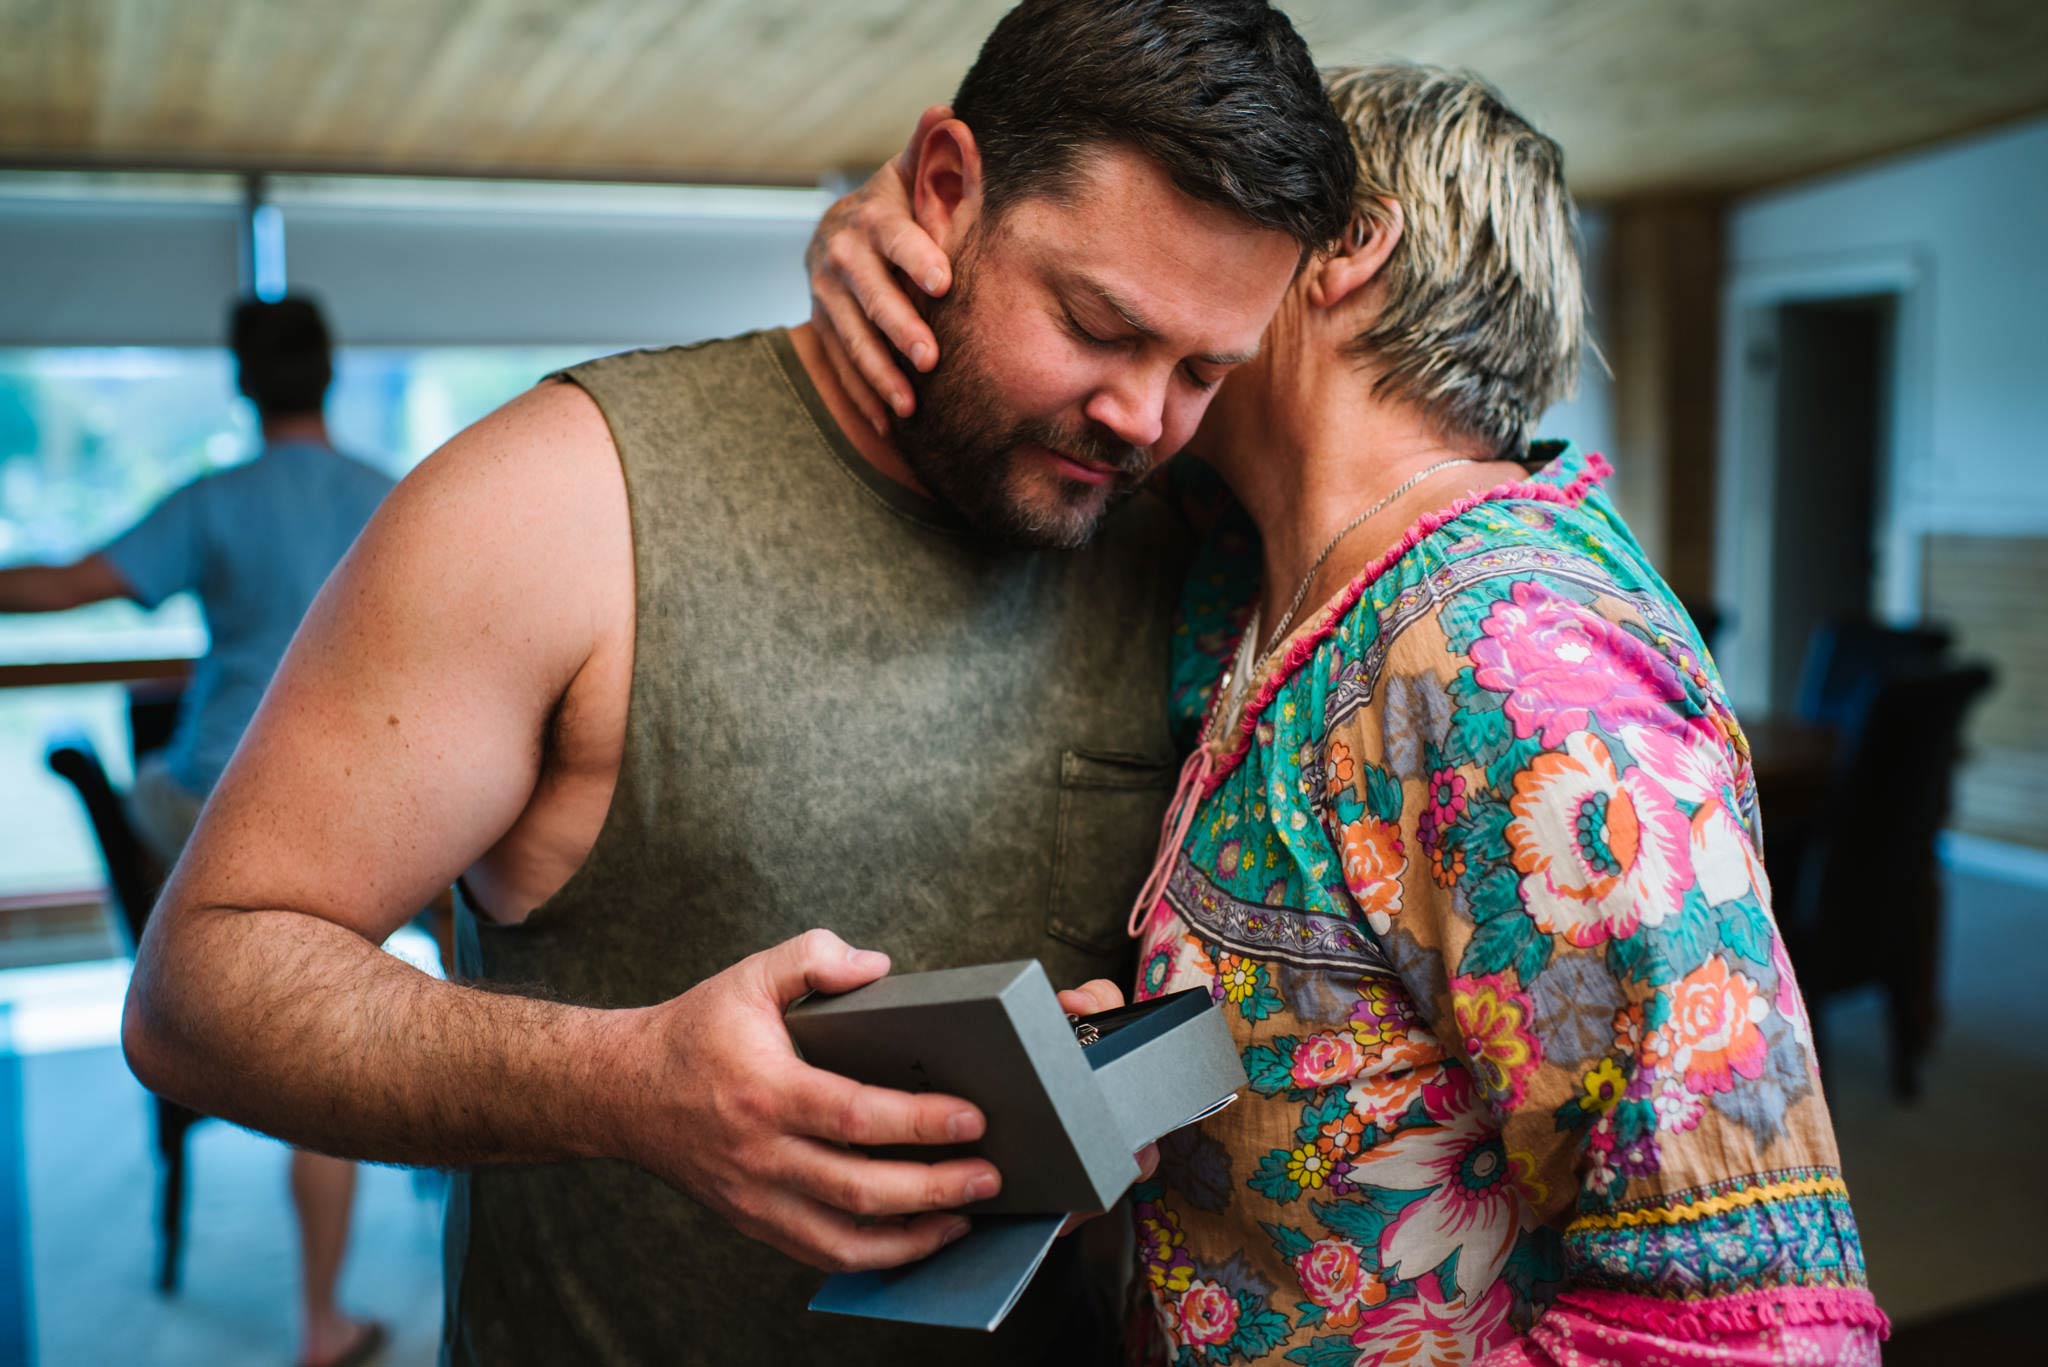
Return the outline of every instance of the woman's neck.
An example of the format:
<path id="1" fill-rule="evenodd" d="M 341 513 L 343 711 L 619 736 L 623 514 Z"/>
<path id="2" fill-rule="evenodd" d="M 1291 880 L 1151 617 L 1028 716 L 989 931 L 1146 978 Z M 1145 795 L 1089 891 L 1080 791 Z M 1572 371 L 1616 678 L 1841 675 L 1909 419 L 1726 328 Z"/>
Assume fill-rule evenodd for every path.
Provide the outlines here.
<path id="1" fill-rule="evenodd" d="M 1483 440 L 1446 436 L 1416 406 L 1373 396 L 1372 377 L 1348 363 L 1328 368 L 1313 381 L 1223 407 L 1216 431 L 1203 433 L 1205 453 L 1258 525 L 1263 540 L 1264 580 L 1260 602 L 1261 644 L 1266 648 L 1317 558 L 1351 521 L 1434 463 L 1462 459 L 1486 464 L 1458 465 L 1432 473 L 1348 534 L 1315 571 L 1295 620 L 1284 627 L 1290 634 L 1330 597 L 1394 544 L 1415 519 L 1466 494 L 1492 487 L 1520 470 L 1498 464 Z"/>

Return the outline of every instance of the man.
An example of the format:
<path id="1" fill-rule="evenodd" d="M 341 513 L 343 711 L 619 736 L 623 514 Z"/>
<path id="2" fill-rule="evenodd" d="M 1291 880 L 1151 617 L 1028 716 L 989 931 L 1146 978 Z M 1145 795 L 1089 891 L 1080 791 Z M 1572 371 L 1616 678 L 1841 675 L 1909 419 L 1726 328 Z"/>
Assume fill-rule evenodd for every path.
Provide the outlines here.
<path id="1" fill-rule="evenodd" d="M 0 570 L 0 612 L 59 611 L 121 596 L 151 609 L 177 592 L 198 594 L 210 641 L 182 698 L 176 730 L 166 748 L 139 761 L 128 808 L 138 835 L 164 869 L 174 864 L 313 597 L 392 486 L 386 474 L 334 450 L 324 420 L 324 398 L 332 377 L 330 334 L 316 305 L 303 297 L 275 301 L 242 300 L 231 313 L 230 336 L 241 391 L 258 410 L 263 445 L 255 459 L 177 489 L 110 545 L 66 565 L 21 566 Z M 316 1367 L 364 1360 L 382 1342 L 382 1328 L 344 1315 L 334 1297 L 346 1245 L 355 1178 L 355 1164 L 299 1149 L 292 1155 L 290 1184 L 302 1245 L 301 1362 Z"/>
<path id="2" fill-rule="evenodd" d="M 990 1164 L 880 1161 L 844 1147 L 971 1140 L 985 1120 L 970 1104 L 858 1086 L 803 1065 L 781 1011 L 805 991 L 842 991 L 904 968 L 1038 956 L 1057 980 L 1122 972 L 1122 912 L 1143 870 L 1171 776 L 1158 688 L 1181 558 L 1178 520 L 1155 499 L 1109 511 L 1192 430 L 1220 376 L 1253 349 L 1304 255 L 1345 220 L 1351 153 L 1301 42 L 1281 15 L 1250 0 L 1030 0 L 1001 21 L 954 99 L 958 115 L 926 130 L 914 173 L 919 220 L 946 246 L 958 299 L 937 315 L 953 351 L 928 381 L 923 421 L 885 437 L 860 419 L 808 328 L 608 359 L 542 386 L 458 437 L 389 500 L 314 610 L 232 765 L 144 943 L 123 1039 L 151 1085 L 258 1127 L 339 1153 L 474 1166 L 451 1200 L 447 1356 L 458 1362 L 918 1362 L 959 1354 L 961 1341 L 899 1326 L 805 1316 L 820 1268 L 878 1268 L 925 1256 L 965 1228 L 958 1213 L 1001 1181 Z M 1086 1360 L 1087 1289 L 1055 1269 L 977 1361 Z M 461 878 L 464 968 L 498 988 L 436 983 L 373 947 L 435 888 Z"/>

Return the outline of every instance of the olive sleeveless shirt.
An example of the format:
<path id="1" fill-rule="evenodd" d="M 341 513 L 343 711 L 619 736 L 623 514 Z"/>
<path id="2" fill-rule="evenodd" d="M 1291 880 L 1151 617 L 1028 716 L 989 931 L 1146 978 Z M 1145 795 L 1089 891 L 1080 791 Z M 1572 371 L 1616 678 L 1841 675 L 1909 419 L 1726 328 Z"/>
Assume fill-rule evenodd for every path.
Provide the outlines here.
<path id="1" fill-rule="evenodd" d="M 1121 504 L 1090 548 L 1066 554 L 991 546 L 941 507 L 878 474 L 841 433 L 782 330 L 699 345 L 610 356 L 566 372 L 604 411 L 624 471 L 634 541 L 636 628 L 625 750 L 611 807 L 582 869 L 522 924 L 499 927 L 463 908 L 458 929 L 464 974 L 574 1003 L 623 1008 L 666 1000 L 745 956 L 818 924 L 891 955 L 899 973 L 1035 956 L 1060 986 L 1100 975 L 1130 981 L 1124 916 L 1148 868 L 1173 775 L 1164 699 L 1173 607 L 1191 546 L 1180 516 L 1150 492 Z M 1112 1290 L 1071 1239 L 993 1338 L 813 1314 L 803 1308 L 823 1276 L 732 1230 L 720 1217 L 638 1169 L 610 1161 L 482 1169 L 455 1176 L 447 1229 L 449 1363 L 994 1363 L 1087 1362 L 1111 1351 Z"/>

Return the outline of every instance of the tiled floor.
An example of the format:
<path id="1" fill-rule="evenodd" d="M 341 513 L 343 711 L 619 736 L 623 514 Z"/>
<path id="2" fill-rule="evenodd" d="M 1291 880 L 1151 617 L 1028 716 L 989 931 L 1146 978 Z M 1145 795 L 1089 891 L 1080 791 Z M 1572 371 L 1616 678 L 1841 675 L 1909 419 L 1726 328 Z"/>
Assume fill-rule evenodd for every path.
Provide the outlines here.
<path id="1" fill-rule="evenodd" d="M 113 1046 L 125 965 L 0 974 L 0 1022 L 20 1059 L 35 1363 L 55 1367 L 140 1363 L 161 1367 L 272 1367 L 290 1362 L 294 1262 L 281 1146 L 215 1122 L 194 1131 L 186 1289 L 173 1301 L 151 1293 L 153 1169 L 146 1143 L 146 1101 Z M 2048 893 L 1979 879 L 1955 880 L 1947 961 L 1949 1024 L 1916 1109 L 1901 1110 L 1885 1095 L 1882 1034 L 1874 1000 L 1842 1000 L 1831 1013 L 1838 1050 L 1826 1080 L 1876 1293 L 1902 1326 L 2048 1281 L 2048 1189 L 2037 1173 L 2048 1144 Z M 440 1317 L 439 1204 L 406 1171 L 365 1169 L 344 1293 L 350 1304 L 395 1326 L 391 1367 L 419 1367 L 432 1361 Z"/>
<path id="2" fill-rule="evenodd" d="M 46 1367 L 100 1367 L 104 1364 L 150 1364 L 165 1367 L 278 1367 L 292 1360 L 297 1255 L 286 1190 L 285 1147 L 219 1121 L 202 1124 L 190 1134 L 188 1233 L 182 1289 L 173 1300 L 153 1295 L 155 1170 L 148 1147 L 146 1098 L 113 1048 L 96 1048 L 28 1057 L 23 1072 L 31 1214 L 31 1270 L 39 1363 Z M 393 1325 L 397 1344 L 385 1362 L 417 1367 L 434 1362 L 440 1319 L 439 1201 L 416 1191 L 412 1173 L 367 1167 L 360 1177 L 351 1254 L 342 1279 L 345 1304 Z"/>
<path id="3" fill-rule="evenodd" d="M 150 1148 L 148 1098 L 126 1069 L 116 1044 L 125 962 L 0 973 L 0 1001 L 5 1007 L 0 1046 L 18 1051 L 28 1200 L 28 1265 L 35 1365 L 54 1367 L 147 1364 L 151 1367 L 279 1367 L 292 1361 L 297 1257 L 286 1186 L 287 1149 L 275 1142 L 217 1121 L 201 1124 L 189 1136 L 187 1239 L 182 1290 L 169 1300 L 153 1293 L 156 1171 Z M 352 1244 L 342 1286 L 345 1305 L 390 1324 L 395 1342 L 381 1361 L 391 1367 L 422 1367 L 435 1361 L 440 1327 L 440 1205 L 436 1181 L 390 1168 L 364 1168 L 359 1183 Z M 419 963 L 432 955 L 431 943 L 409 931 L 393 948 Z"/>
<path id="4" fill-rule="evenodd" d="M 2040 1176 L 2048 1150 L 2048 892 L 1974 877 L 1952 879 L 1944 969 L 1946 1028 L 1924 1077 L 1924 1097 L 1910 1110 L 1896 1105 L 1886 1092 L 1882 1019 L 1874 998 L 1842 999 L 1830 1012 L 1836 1056 L 1824 1078 L 1875 1294 L 1901 1324 L 2028 1287 L 2048 1286 L 2048 1186 Z"/>

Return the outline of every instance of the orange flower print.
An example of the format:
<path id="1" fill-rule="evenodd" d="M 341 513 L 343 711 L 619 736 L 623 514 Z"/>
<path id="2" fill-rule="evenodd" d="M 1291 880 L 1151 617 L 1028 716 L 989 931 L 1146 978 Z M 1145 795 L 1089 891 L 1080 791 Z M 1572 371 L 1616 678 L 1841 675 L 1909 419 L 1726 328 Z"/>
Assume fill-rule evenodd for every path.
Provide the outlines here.
<path id="1" fill-rule="evenodd" d="M 1353 1111 L 1323 1125 L 1318 1132 L 1317 1146 L 1323 1153 L 1337 1159 L 1348 1158 L 1358 1152 L 1365 1120 Z"/>
<path id="2" fill-rule="evenodd" d="M 1425 1085 L 1438 1079 L 1443 1070 L 1441 1046 L 1425 1035 L 1415 1034 L 1389 1043 L 1371 1062 L 1367 1070 L 1354 1080 L 1345 1093 L 1355 1115 L 1384 1128 L 1406 1114 L 1423 1094 Z"/>
<path id="3" fill-rule="evenodd" d="M 1391 929 L 1392 917 L 1402 910 L 1402 883 L 1405 865 L 1397 826 L 1368 817 L 1342 827 L 1341 857 L 1346 885 L 1374 931 L 1383 935 Z"/>
<path id="4" fill-rule="evenodd" d="M 1761 1077 L 1769 1047 L 1760 1025 L 1772 1006 L 1755 981 L 1732 969 L 1718 953 L 1683 979 L 1662 989 L 1671 998 L 1671 1016 L 1657 1033 L 1667 1040 L 1671 1066 L 1682 1073 L 1687 1090 L 1702 1095 L 1732 1091 L 1735 1075 L 1753 1079 Z"/>
<path id="5" fill-rule="evenodd" d="M 1430 873 L 1433 880 L 1440 887 L 1451 888 L 1467 873 L 1467 860 L 1462 844 L 1439 842 L 1428 847 Z"/>
<path id="6" fill-rule="evenodd" d="M 1503 974 L 1480 977 L 1460 977 L 1451 979 L 1453 1012 L 1477 1081 L 1488 1098 L 1508 1108 L 1521 1103 L 1526 1079 L 1541 1061 L 1541 1045 L 1527 1025 L 1534 1009 L 1528 997 L 1509 986 Z"/>
<path id="7" fill-rule="evenodd" d="M 1354 780 L 1356 771 L 1354 758 L 1348 744 L 1340 739 L 1332 739 L 1328 744 L 1326 770 L 1326 787 L 1328 794 L 1334 797 L 1350 788 Z"/>
<path id="8" fill-rule="evenodd" d="M 1513 865 L 1523 876 L 1520 886 L 1525 908 L 1540 929 L 1584 948 L 1633 935 L 1639 924 L 1656 926 L 1679 912 L 1693 880 L 1688 821 L 1659 779 L 1639 766 L 1620 772 L 1605 742 L 1584 731 L 1571 733 L 1563 750 L 1541 754 L 1515 778 L 1508 835 Z"/>
<path id="9" fill-rule="evenodd" d="M 1614 1043 L 1617 1050 L 1636 1059 L 1639 1071 L 1652 1072 L 1665 1066 L 1668 1061 L 1669 1042 L 1663 1031 L 1646 1032 L 1644 1026 L 1644 1010 L 1642 1004 L 1637 1003 L 1617 1011 L 1614 1020 Z"/>

